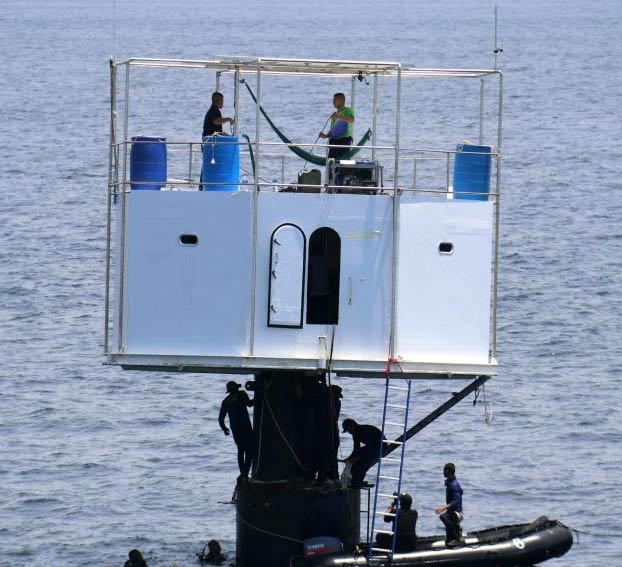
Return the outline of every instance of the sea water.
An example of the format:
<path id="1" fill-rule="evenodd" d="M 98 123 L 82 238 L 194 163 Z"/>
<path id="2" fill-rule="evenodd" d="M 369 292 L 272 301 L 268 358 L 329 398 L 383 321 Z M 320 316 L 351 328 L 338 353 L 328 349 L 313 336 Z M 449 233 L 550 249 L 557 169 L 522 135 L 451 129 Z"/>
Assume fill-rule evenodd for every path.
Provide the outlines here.
<path id="1" fill-rule="evenodd" d="M 126 1 L 4 0 L 0 12 L 2 53 L 0 167 L 0 561 L 1 566 L 122 565 L 130 548 L 141 548 L 151 566 L 193 565 L 197 549 L 209 538 L 219 538 L 230 555 L 234 550 L 235 512 L 229 501 L 237 471 L 234 445 L 216 425 L 227 376 L 132 372 L 102 365 L 109 83 L 108 58 L 133 56 L 201 58 L 233 54 L 404 61 L 425 67 L 492 67 L 493 63 L 493 1 L 297 2 Z M 500 2 L 500 64 L 506 76 L 499 295 L 499 375 L 485 392 L 493 411 L 492 423 L 486 425 L 484 405 L 466 400 L 414 438 L 408 445 L 405 487 L 414 497 L 421 535 L 443 532 L 432 509 L 444 500 L 442 464 L 453 460 L 464 491 L 466 529 L 529 521 L 544 513 L 586 533 L 565 557 L 549 562 L 552 567 L 600 567 L 620 564 L 620 436 L 622 240 L 620 105 L 622 98 L 622 7 L 618 1 Z M 146 98 L 156 107 L 164 93 L 177 93 L 178 105 L 168 105 L 142 133 L 198 141 L 214 78 L 198 73 L 181 85 L 175 73 L 148 87 Z M 328 113 L 335 82 L 326 82 L 326 99 L 305 108 L 302 93 L 277 83 L 264 93 L 279 126 L 293 138 L 313 141 Z M 374 380 L 339 380 L 345 391 L 342 416 L 379 423 L 383 384 Z M 414 419 L 419 418 L 465 384 L 436 381 L 415 384 Z M 444 128 L 406 101 L 402 117 L 405 135 L 415 139 Z M 232 113 L 231 84 L 225 84 L 225 114 Z M 380 104 L 389 117 L 391 101 L 381 96 Z M 357 93 L 357 106 L 370 97 L 362 90 Z M 344 454 L 349 450 L 349 438 L 342 439 Z"/>

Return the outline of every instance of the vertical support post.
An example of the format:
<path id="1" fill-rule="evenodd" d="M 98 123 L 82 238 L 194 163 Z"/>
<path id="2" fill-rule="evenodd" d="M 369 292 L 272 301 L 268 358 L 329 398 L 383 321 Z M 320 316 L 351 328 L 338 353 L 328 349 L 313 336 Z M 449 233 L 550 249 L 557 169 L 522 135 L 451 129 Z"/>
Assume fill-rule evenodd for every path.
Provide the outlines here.
<path id="1" fill-rule="evenodd" d="M 240 77 L 240 72 L 237 66 L 234 73 L 234 123 L 233 132 L 235 136 L 238 136 L 239 130 L 239 125 L 238 127 L 239 119 L 239 107 L 240 99 L 239 95 Z"/>
<path id="2" fill-rule="evenodd" d="M 216 73 L 215 86 L 215 91 L 220 91 L 220 87 L 221 81 L 222 72 L 221 71 L 217 71 Z"/>
<path id="3" fill-rule="evenodd" d="M 390 358 L 394 358 L 395 354 L 396 328 L 396 301 L 397 287 L 398 265 L 399 229 L 399 207 L 400 203 L 399 190 L 399 165 L 400 143 L 400 123 L 401 101 L 401 64 L 397 64 L 396 111 L 394 171 L 393 215 L 393 239 L 392 262 L 391 310 L 391 320 L 389 344 L 389 354 Z"/>
<path id="4" fill-rule="evenodd" d="M 480 98 L 479 121 L 479 145 L 483 145 L 484 141 L 484 80 L 483 76 L 480 80 Z"/>
<path id="5" fill-rule="evenodd" d="M 416 189 L 417 167 L 417 159 L 416 154 L 413 160 L 413 193 Z"/>
<path id="6" fill-rule="evenodd" d="M 493 261 L 494 259 L 493 282 L 492 296 L 493 302 L 492 311 L 491 356 L 496 358 L 497 334 L 497 326 L 498 306 L 497 302 L 498 286 L 498 266 L 499 244 L 500 206 L 500 200 L 501 196 L 500 189 L 500 182 L 501 160 L 502 151 L 501 147 L 502 143 L 502 123 L 503 101 L 503 74 L 497 70 L 499 81 L 498 116 L 497 149 L 496 160 L 496 185 L 494 242 Z"/>
<path id="7" fill-rule="evenodd" d="M 446 184 L 445 191 L 447 195 L 449 193 L 450 179 L 451 159 L 452 153 L 448 152 L 447 151 L 446 160 Z"/>
<path id="8" fill-rule="evenodd" d="M 252 201 L 252 239 L 251 243 L 252 249 L 250 303 L 250 310 L 248 352 L 248 356 L 254 356 L 254 327 L 256 312 L 256 291 L 257 265 L 257 231 L 259 180 L 260 174 L 260 120 L 261 116 L 260 112 L 261 104 L 261 59 L 257 59 L 257 86 L 256 122 L 255 157 L 255 174 L 254 187 Z"/>
<path id="9" fill-rule="evenodd" d="M 356 91 L 355 93 L 356 78 L 354 75 L 351 79 L 351 87 L 350 106 L 354 112 L 355 108 L 355 97 Z"/>
<path id="10" fill-rule="evenodd" d="M 124 125 L 123 144 L 123 156 L 122 179 L 120 197 L 121 197 L 120 234 L 120 238 L 118 243 L 119 267 L 119 291 L 117 299 L 117 326 L 119 330 L 118 335 L 118 348 L 120 352 L 123 348 L 124 286 L 125 273 L 124 275 L 125 249 L 126 225 L 127 181 L 127 155 L 129 124 L 130 82 L 130 71 L 131 61 L 126 62 L 125 83 Z"/>
<path id="11" fill-rule="evenodd" d="M 109 356 L 109 321 L 110 299 L 110 272 L 111 250 L 112 205 L 113 195 L 115 196 L 118 177 L 118 160 L 112 156 L 116 156 L 116 82 L 117 70 L 113 57 L 110 60 L 110 130 L 108 172 L 107 213 L 106 236 L 106 260 L 105 283 L 104 343 L 104 355 Z"/>
<path id="12" fill-rule="evenodd" d="M 377 136 L 376 132 L 377 126 L 377 113 L 378 91 L 378 76 L 376 72 L 374 75 L 373 93 L 372 124 L 372 161 L 376 161 L 376 154 Z"/>

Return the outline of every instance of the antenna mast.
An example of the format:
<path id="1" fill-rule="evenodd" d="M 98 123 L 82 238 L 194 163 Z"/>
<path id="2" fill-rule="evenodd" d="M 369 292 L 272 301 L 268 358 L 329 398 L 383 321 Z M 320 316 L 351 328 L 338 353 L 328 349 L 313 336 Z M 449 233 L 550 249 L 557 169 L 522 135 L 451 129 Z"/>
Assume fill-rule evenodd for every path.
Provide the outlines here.
<path id="1" fill-rule="evenodd" d="M 494 34 L 494 69 L 498 71 L 498 61 L 497 63 L 498 54 L 503 53 L 503 48 L 499 47 L 498 42 L 498 5 L 495 5 L 495 9 L 494 13 L 495 15 Z"/>

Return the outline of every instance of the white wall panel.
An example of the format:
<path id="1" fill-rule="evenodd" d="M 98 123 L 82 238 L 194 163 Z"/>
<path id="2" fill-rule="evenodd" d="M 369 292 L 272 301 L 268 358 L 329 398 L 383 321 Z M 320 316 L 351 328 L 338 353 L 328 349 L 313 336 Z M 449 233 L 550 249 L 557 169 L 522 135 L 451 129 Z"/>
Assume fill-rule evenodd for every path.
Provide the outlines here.
<path id="1" fill-rule="evenodd" d="M 162 353 L 167 354 L 244 355 L 246 341 L 250 291 L 250 194 L 239 192 L 189 192 L 133 191 L 128 196 L 127 227 L 125 265 L 125 293 L 123 345 L 128 353 Z M 197 246 L 181 246 L 179 239 L 181 234 L 195 234 L 198 238 Z"/>
<path id="2" fill-rule="evenodd" d="M 339 323 L 336 328 L 334 358 L 369 360 L 386 359 L 388 352 L 390 293 L 391 220 L 392 202 L 389 198 L 380 196 L 272 193 L 260 193 L 259 199 L 256 307 L 258 314 L 266 313 L 268 306 L 269 256 L 270 237 L 275 228 L 284 223 L 291 223 L 301 227 L 307 238 L 318 228 L 329 227 L 337 231 L 341 239 L 341 257 Z M 326 357 L 325 343 L 318 340 L 318 335 L 326 336 L 329 343 L 332 332 L 332 325 L 309 325 L 303 320 L 303 329 L 268 328 L 264 316 L 258 315 L 255 324 L 255 356 Z"/>
<path id="3" fill-rule="evenodd" d="M 488 362 L 489 349 L 491 290 L 492 226 L 493 203 L 455 200 L 435 201 L 413 198 L 409 202 L 405 199 L 400 208 L 399 264 L 398 269 L 396 354 L 410 360 L 435 361 Z M 439 253 L 440 242 L 447 242 L 453 244 L 453 252 L 448 254 Z"/>

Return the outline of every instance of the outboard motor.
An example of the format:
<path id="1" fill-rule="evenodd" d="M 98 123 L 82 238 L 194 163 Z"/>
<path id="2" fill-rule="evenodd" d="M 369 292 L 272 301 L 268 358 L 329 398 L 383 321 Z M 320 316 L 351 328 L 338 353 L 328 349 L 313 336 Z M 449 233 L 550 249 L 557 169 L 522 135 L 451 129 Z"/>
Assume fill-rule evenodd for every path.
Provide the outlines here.
<path id="1" fill-rule="evenodd" d="M 303 547 L 304 545 L 304 555 L 305 559 L 310 558 L 314 558 L 320 556 L 324 556 L 339 553 L 343 550 L 343 544 L 339 539 L 332 537 L 315 537 L 304 540 Z"/>

